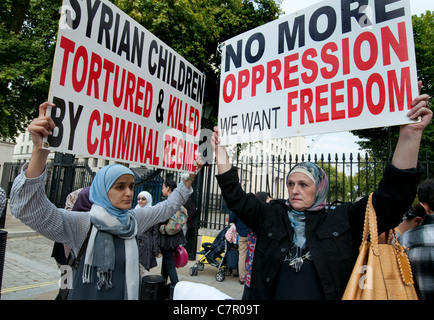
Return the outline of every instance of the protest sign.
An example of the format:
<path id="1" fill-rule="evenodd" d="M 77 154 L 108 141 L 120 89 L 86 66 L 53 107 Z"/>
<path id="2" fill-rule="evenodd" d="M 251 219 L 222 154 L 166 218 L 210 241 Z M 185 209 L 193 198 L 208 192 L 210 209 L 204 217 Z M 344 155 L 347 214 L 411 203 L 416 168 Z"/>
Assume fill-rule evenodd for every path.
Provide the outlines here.
<path id="1" fill-rule="evenodd" d="M 56 125 L 53 135 L 47 138 L 44 145 L 47 149 L 84 156 L 95 157 L 135 164 L 191 172 L 195 170 L 194 155 L 198 149 L 205 84 L 205 75 L 138 23 L 107 0 L 64 0 L 60 22 L 49 95 L 49 100 L 55 104 L 50 113 Z"/>
<path id="2" fill-rule="evenodd" d="M 418 94 L 415 56 L 409 0 L 327 0 L 256 28 L 228 40 L 222 44 L 222 57 L 218 123 L 222 144 L 231 144 L 306 135 L 405 124 L 411 122 L 407 116 L 412 101 Z"/>

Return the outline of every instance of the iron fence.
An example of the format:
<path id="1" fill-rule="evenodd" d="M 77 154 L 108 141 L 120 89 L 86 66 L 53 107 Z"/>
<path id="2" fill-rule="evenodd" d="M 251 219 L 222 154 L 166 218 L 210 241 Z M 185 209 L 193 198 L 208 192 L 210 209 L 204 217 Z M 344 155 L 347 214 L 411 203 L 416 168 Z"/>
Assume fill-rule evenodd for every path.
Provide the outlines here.
<path id="1" fill-rule="evenodd" d="M 288 198 L 286 183 L 286 177 L 293 166 L 300 162 L 309 161 L 317 163 L 327 174 L 330 184 L 330 188 L 327 199 L 327 204 L 331 205 L 334 201 L 347 202 L 353 202 L 359 197 L 365 196 L 374 190 L 381 179 L 384 168 L 389 159 L 389 155 L 378 156 L 358 153 L 355 157 L 351 153 L 347 158 L 344 154 L 340 156 L 338 154 L 318 155 L 303 157 L 282 156 L 259 157 L 255 158 L 249 157 L 244 157 L 232 163 L 238 170 L 239 178 L 244 191 L 254 193 L 261 191 L 269 192 L 270 196 L 275 199 L 284 199 Z M 200 222 L 202 227 L 220 230 L 226 226 L 230 212 L 222 197 L 215 176 L 217 174 L 216 163 L 206 165 L 204 169 L 203 193 L 205 196 L 202 200 L 202 214 Z M 421 180 L 432 178 L 431 171 L 433 164 L 429 151 L 419 160 L 426 169 Z"/>
<path id="2" fill-rule="evenodd" d="M 249 157 L 244 157 L 232 163 L 238 169 L 241 185 L 245 191 L 255 193 L 259 191 L 269 192 L 271 197 L 277 199 L 284 199 L 288 197 L 286 185 L 286 176 L 294 165 L 303 161 L 311 161 L 316 163 L 324 169 L 330 181 L 330 189 L 327 200 L 328 205 L 335 201 L 352 202 L 359 197 L 368 194 L 375 189 L 382 176 L 382 172 L 388 160 L 389 156 L 371 156 L 367 154 L 353 156 L 337 155 L 328 154 L 327 156 L 299 157 L 276 156 L 255 158 Z M 228 224 L 227 220 L 230 212 L 223 199 L 215 176 L 217 172 L 216 163 L 206 164 L 193 186 L 195 190 L 193 197 L 196 203 L 197 215 L 197 222 L 200 227 L 221 230 Z M 90 185 L 95 174 L 88 165 L 60 155 L 53 160 L 47 163 L 47 179 L 45 190 L 48 197 L 57 207 L 64 207 L 66 196 L 74 190 Z M 179 173 L 160 169 L 133 168 L 136 183 L 133 207 L 135 206 L 137 194 L 143 190 L 150 192 L 153 197 L 154 205 L 161 200 L 161 191 L 163 182 L 167 179 L 172 179 L 176 182 L 180 181 Z M 19 173 L 22 164 L 16 163 L 5 163 L 1 184 L 9 196 L 13 181 Z M 419 159 L 425 169 L 422 179 L 432 178 L 432 162 L 429 151 Z"/>

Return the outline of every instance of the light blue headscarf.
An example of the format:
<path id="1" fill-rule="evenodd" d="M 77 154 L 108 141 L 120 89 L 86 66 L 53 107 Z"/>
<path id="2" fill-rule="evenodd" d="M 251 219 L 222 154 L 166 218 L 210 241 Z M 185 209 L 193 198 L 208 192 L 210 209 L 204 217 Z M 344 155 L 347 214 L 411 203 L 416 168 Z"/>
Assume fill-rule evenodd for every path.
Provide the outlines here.
<path id="1" fill-rule="evenodd" d="M 99 170 L 96 175 L 92 183 L 89 193 L 89 197 L 90 201 L 106 209 L 108 213 L 117 218 L 121 223 L 125 225 L 128 221 L 129 216 L 128 213 L 129 210 L 125 210 L 116 208 L 110 201 L 107 194 L 109 190 L 117 179 L 121 176 L 125 174 L 129 174 L 134 176 L 133 172 L 125 166 L 118 164 L 113 164 L 104 167 Z"/>

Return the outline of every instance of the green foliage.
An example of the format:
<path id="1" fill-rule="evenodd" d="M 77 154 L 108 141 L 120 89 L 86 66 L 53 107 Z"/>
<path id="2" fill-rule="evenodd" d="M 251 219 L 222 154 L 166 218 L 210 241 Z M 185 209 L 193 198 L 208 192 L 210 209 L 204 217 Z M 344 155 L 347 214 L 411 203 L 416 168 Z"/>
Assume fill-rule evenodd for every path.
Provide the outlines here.
<path id="1" fill-rule="evenodd" d="M 359 163 L 359 167 L 357 172 L 352 178 L 352 193 L 358 196 L 363 196 L 368 194 L 374 191 L 383 175 L 384 166 L 386 162 L 387 158 L 377 159 L 372 155 L 368 157 L 370 158 L 360 159 Z"/>
<path id="2" fill-rule="evenodd" d="M 320 164 L 322 163 L 317 163 L 323 169 L 327 176 L 329 180 L 329 190 L 327 202 L 330 203 L 330 199 L 332 198 L 342 202 L 349 201 L 350 189 L 349 177 L 345 176 L 343 172 L 338 170 L 337 167 L 332 165 L 328 163 Z"/>
<path id="3" fill-rule="evenodd" d="M 417 65 L 417 70 L 419 78 L 423 81 L 424 87 L 421 93 L 426 93 L 433 97 L 434 95 L 434 48 L 433 50 L 434 42 L 434 13 L 430 11 L 426 11 L 426 13 L 419 16 L 412 16 L 415 50 Z"/>
<path id="4" fill-rule="evenodd" d="M 1 63 L 0 74 L 0 139 L 10 138 L 14 139 L 27 125 L 29 121 L 37 115 L 37 106 L 47 98 L 51 73 L 51 68 L 55 47 L 55 41 L 61 1 L 45 0 L 7 0 L 0 3 L 0 59 Z"/>
<path id="5" fill-rule="evenodd" d="M 336 159 L 336 163 L 330 158 L 325 162 L 321 160 L 315 161 L 317 165 L 323 168 L 329 180 L 329 191 L 327 201 L 327 203 L 331 203 L 334 200 L 345 202 L 353 202 L 359 197 L 364 196 L 374 191 L 383 175 L 384 168 L 387 161 L 387 156 L 380 158 L 367 154 L 364 156 L 359 155 L 356 159 L 351 159 L 351 162 L 344 163 Z"/>

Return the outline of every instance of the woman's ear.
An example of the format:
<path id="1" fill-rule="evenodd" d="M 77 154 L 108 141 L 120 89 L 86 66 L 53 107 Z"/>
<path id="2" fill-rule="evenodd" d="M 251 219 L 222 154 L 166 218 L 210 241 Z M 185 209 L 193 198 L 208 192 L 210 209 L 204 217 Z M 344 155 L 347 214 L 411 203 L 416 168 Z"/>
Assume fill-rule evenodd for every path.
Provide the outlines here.
<path id="1" fill-rule="evenodd" d="M 423 203 L 421 202 L 419 203 L 425 210 L 426 214 L 428 214 L 432 213 L 432 210 L 431 209 L 427 203 Z"/>
<path id="2" fill-rule="evenodd" d="M 420 225 L 422 223 L 423 219 L 422 217 L 416 217 L 413 219 L 413 223 L 415 227 Z"/>

